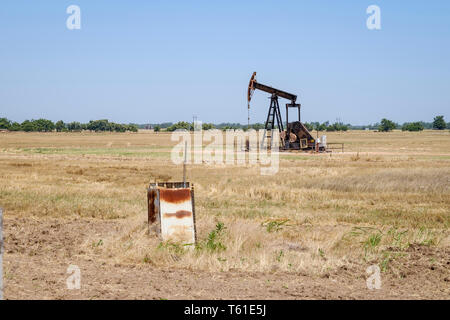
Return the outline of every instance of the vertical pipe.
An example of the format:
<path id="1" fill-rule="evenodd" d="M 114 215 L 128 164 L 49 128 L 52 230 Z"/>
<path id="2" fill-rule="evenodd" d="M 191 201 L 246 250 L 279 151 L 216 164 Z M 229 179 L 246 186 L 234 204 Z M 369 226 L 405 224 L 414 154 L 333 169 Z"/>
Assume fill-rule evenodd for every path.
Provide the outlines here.
<path id="1" fill-rule="evenodd" d="M 289 125 L 288 116 L 289 115 L 288 108 L 288 104 L 286 104 L 286 130 L 287 136 L 289 136 L 288 123 Z"/>
<path id="2" fill-rule="evenodd" d="M 251 128 L 250 127 L 250 102 L 248 102 L 248 124 L 247 129 Z"/>
<path id="3" fill-rule="evenodd" d="M 194 187 L 192 184 L 191 189 L 191 196 L 192 208 L 193 218 L 194 234 L 194 238 L 196 244 L 197 242 L 197 237 L 196 224 L 195 207 L 194 189 Z"/>
<path id="4" fill-rule="evenodd" d="M 183 183 L 185 189 L 186 187 L 186 170 L 187 154 L 187 141 L 185 141 L 184 157 L 183 168 Z"/>
<path id="5" fill-rule="evenodd" d="M 315 131 L 317 132 L 316 135 L 315 146 L 316 152 L 319 152 L 319 147 L 318 138 L 319 140 L 318 130 Z"/>

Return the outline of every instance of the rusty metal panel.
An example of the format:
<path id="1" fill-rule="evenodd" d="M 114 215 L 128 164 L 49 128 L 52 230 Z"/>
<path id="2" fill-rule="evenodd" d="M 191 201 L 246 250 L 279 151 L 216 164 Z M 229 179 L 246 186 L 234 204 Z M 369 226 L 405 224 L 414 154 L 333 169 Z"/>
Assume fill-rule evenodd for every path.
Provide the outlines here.
<path id="1" fill-rule="evenodd" d="M 191 188 L 170 189 L 162 188 L 160 191 L 160 208 L 161 230 L 161 237 L 165 240 L 171 240 L 184 243 L 195 243 L 195 237 L 194 218 L 191 194 Z"/>
<path id="2" fill-rule="evenodd" d="M 156 222 L 157 216 L 159 211 L 158 206 L 158 193 L 157 189 L 149 189 L 147 194 L 148 200 L 148 220 L 149 224 L 152 224 Z"/>
<path id="3" fill-rule="evenodd" d="M 194 201 L 194 188 L 187 183 L 176 183 L 163 183 L 151 184 L 148 190 L 148 218 L 149 226 L 156 226 L 157 232 L 163 241 L 172 241 L 187 244 L 193 244 L 196 240 L 195 220 Z"/>

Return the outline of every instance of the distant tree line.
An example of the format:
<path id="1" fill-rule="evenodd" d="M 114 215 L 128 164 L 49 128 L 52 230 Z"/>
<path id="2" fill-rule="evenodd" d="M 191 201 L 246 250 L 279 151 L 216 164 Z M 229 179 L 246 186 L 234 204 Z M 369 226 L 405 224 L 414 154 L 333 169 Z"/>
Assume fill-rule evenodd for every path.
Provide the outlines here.
<path id="1" fill-rule="evenodd" d="M 218 124 L 206 123 L 202 123 L 202 130 L 208 130 L 213 129 L 226 130 L 233 129 L 238 130 L 238 129 L 246 131 L 249 128 L 256 129 L 254 130 L 264 129 L 264 124 L 260 123 L 252 124 L 250 126 L 237 123 L 222 123 Z M 165 127 L 165 130 L 170 132 L 174 131 L 178 129 L 182 129 L 190 131 L 194 131 L 194 124 L 190 122 L 181 121 L 174 124 Z M 155 132 L 161 131 L 164 127 L 162 124 L 160 125 L 157 124 L 153 126 Z"/>
<path id="2" fill-rule="evenodd" d="M 85 130 L 100 132 L 123 132 L 128 131 L 133 132 L 137 132 L 139 128 L 144 129 L 152 129 L 156 132 L 164 130 L 170 132 L 180 129 L 193 131 L 194 127 L 192 122 L 180 121 L 176 123 L 168 122 L 157 124 L 121 124 L 110 122 L 106 119 L 100 120 L 92 120 L 88 123 L 73 122 L 65 123 L 61 120 L 54 123 L 50 120 L 45 119 L 31 120 L 26 120 L 21 123 L 11 121 L 6 118 L 0 118 L 0 130 L 5 129 L 11 131 L 40 132 L 50 132 L 54 131 L 61 132 L 79 132 Z M 378 123 L 373 124 L 356 126 L 340 122 L 336 122 L 332 124 L 328 121 L 322 123 L 318 122 L 304 122 L 305 126 L 311 131 L 315 130 L 332 132 L 336 131 L 359 130 L 376 130 L 382 132 L 387 132 L 396 129 L 400 129 L 403 131 L 420 131 L 427 129 L 443 130 L 447 128 L 450 129 L 450 123 L 445 123 L 444 116 L 441 115 L 434 117 L 433 122 L 407 122 L 401 125 L 388 119 L 384 118 Z M 240 129 L 245 131 L 249 128 L 257 130 L 264 129 L 264 123 L 256 123 L 248 125 L 237 123 L 221 123 L 217 124 L 209 123 L 202 123 L 202 130 L 218 129 L 222 130 L 235 129 Z"/>
<path id="3" fill-rule="evenodd" d="M 423 131 L 424 129 L 424 125 L 420 122 L 414 122 L 410 123 L 404 123 L 402 126 L 402 131 Z"/>
<path id="4" fill-rule="evenodd" d="M 85 130 L 100 132 L 108 131 L 111 132 L 124 132 L 128 131 L 133 132 L 138 132 L 138 126 L 134 124 L 121 124 L 110 122 L 106 119 L 102 120 L 92 120 L 88 123 L 73 122 L 65 123 L 61 120 L 54 123 L 50 120 L 44 119 L 30 120 L 26 120 L 21 123 L 11 121 L 6 118 L 0 118 L 0 129 L 5 129 L 11 131 L 40 132 L 51 132 L 55 131 L 60 132 L 79 132 Z"/>
<path id="5" fill-rule="evenodd" d="M 311 131 L 315 130 L 320 131 L 326 131 L 330 132 L 339 131 L 345 131 L 349 130 L 350 124 L 344 124 L 341 122 L 336 122 L 332 124 L 329 123 L 329 121 L 327 121 L 323 123 L 316 122 L 312 122 L 308 123 L 308 122 L 304 123 L 308 130 Z"/>
<path id="6" fill-rule="evenodd" d="M 433 122 L 425 122 L 421 121 L 415 122 L 406 122 L 402 125 L 394 122 L 388 119 L 384 118 L 378 123 L 368 125 L 356 126 L 349 124 L 345 124 L 338 122 L 330 125 L 328 121 L 323 123 L 315 122 L 305 123 L 305 125 L 310 131 L 314 130 L 323 131 L 346 131 L 350 129 L 353 130 L 363 130 L 367 129 L 372 130 L 376 130 L 382 132 L 386 132 L 391 131 L 395 129 L 400 129 L 403 131 L 423 131 L 424 129 L 428 129 L 443 130 L 447 128 L 450 129 L 450 123 L 446 123 L 443 116 L 441 115 L 434 118 Z"/>
<path id="7" fill-rule="evenodd" d="M 407 122 L 400 126 L 400 125 L 390 120 L 383 118 L 378 126 L 378 131 L 385 132 L 391 131 L 394 129 L 400 129 L 403 131 L 423 131 L 424 129 L 428 129 L 443 130 L 450 127 L 450 123 L 445 123 L 444 116 L 440 115 L 433 118 L 433 122 L 429 123 L 421 121 L 415 122 Z"/>

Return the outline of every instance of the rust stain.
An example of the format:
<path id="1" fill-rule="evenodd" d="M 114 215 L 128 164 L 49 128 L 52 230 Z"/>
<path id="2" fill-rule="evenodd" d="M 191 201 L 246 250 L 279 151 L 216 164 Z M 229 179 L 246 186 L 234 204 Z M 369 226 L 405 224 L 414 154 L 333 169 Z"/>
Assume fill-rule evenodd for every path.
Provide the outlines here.
<path id="1" fill-rule="evenodd" d="M 148 190 L 148 221 L 150 225 L 156 221 L 157 210 L 156 209 L 156 204 L 155 204 L 157 197 L 157 190 Z"/>
<path id="2" fill-rule="evenodd" d="M 189 211 L 183 210 L 178 210 L 177 212 L 173 213 L 164 213 L 164 217 L 168 218 L 172 217 L 176 217 L 177 219 L 181 219 L 187 217 L 189 217 L 193 214 Z"/>
<path id="3" fill-rule="evenodd" d="M 176 204 L 177 203 L 181 203 L 186 201 L 190 201 L 191 197 L 189 188 L 179 189 L 169 189 L 161 188 L 160 191 L 160 197 L 161 201 L 163 201 Z"/>

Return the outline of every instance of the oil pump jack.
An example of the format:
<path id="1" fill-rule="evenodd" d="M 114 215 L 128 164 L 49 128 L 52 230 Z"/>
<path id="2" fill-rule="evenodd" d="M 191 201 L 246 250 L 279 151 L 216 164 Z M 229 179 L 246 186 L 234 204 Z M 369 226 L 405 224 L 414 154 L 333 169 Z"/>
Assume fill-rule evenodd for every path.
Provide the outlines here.
<path id="1" fill-rule="evenodd" d="M 253 72 L 249 83 L 247 96 L 248 102 L 248 110 L 250 110 L 250 104 L 254 91 L 257 89 L 271 94 L 269 110 L 267 116 L 262 144 L 263 144 L 265 139 L 267 139 L 267 145 L 272 147 L 272 132 L 275 128 L 275 120 L 280 134 L 280 149 L 285 150 L 310 150 L 315 148 L 316 141 L 315 140 L 301 120 L 300 112 L 301 104 L 296 103 L 297 97 L 296 95 L 256 82 L 256 72 Z M 279 97 L 289 100 L 291 102 L 286 104 L 286 131 L 284 128 L 278 100 Z M 298 112 L 298 121 L 289 122 L 289 108 L 297 108 Z"/>

